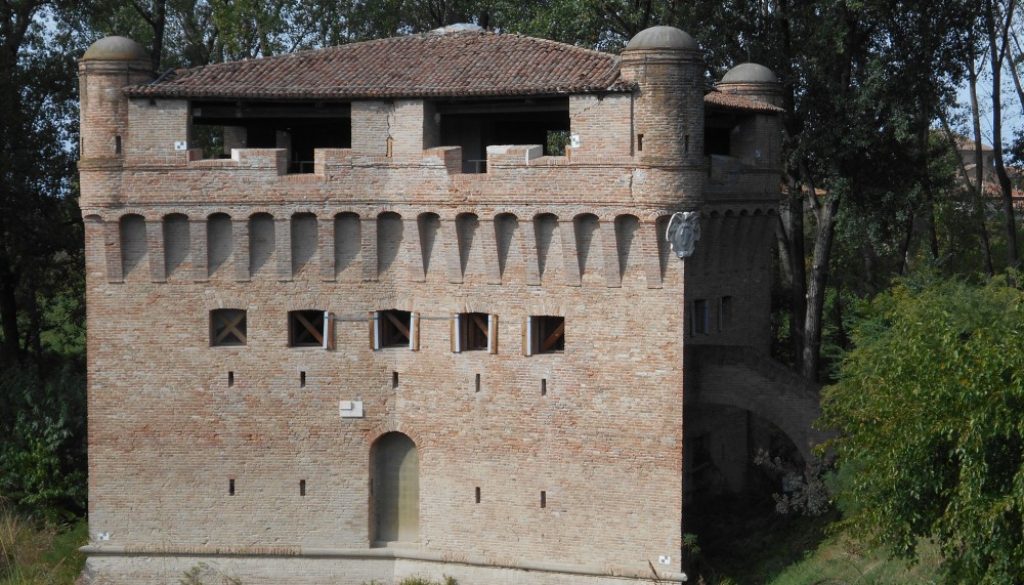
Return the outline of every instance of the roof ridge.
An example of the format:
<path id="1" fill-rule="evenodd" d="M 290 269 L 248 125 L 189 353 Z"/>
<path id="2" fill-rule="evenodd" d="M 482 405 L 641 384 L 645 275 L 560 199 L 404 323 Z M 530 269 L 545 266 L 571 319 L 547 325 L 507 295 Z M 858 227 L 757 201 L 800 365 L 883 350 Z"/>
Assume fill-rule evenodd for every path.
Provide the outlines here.
<path id="1" fill-rule="evenodd" d="M 179 72 L 183 71 L 187 72 L 198 71 L 211 67 L 217 67 L 238 64 L 275 61 L 302 57 L 317 53 L 337 51 L 359 46 L 364 46 L 376 43 L 399 41 L 416 38 L 425 38 L 432 37 L 441 38 L 457 36 L 480 36 L 513 37 L 588 53 L 597 56 L 605 57 L 619 61 L 620 56 L 616 54 L 599 50 L 545 38 L 532 36 L 516 32 L 505 32 L 486 30 L 460 30 L 441 33 L 430 31 L 356 41 L 323 47 L 313 47 L 300 49 L 287 53 L 243 58 L 235 60 L 214 62 L 194 67 L 184 67 L 175 69 Z"/>
<path id="2" fill-rule="evenodd" d="M 627 90 L 619 82 L 619 55 L 523 34 L 476 30 L 459 30 L 442 33 L 433 31 L 296 51 L 291 53 L 213 63 L 198 67 L 178 69 L 176 78 L 126 88 L 127 95 L 154 97 L 264 96 L 269 98 L 327 96 L 342 98 L 441 96 L 529 95 L 581 93 Z"/>

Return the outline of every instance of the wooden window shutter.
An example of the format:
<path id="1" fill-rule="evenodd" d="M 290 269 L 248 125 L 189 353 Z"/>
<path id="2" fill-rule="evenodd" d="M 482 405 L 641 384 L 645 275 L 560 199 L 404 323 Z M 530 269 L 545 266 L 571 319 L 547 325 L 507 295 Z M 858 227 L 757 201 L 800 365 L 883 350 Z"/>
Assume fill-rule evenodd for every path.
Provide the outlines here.
<path id="1" fill-rule="evenodd" d="M 323 344 L 323 348 L 326 350 L 331 350 L 335 349 L 335 318 L 334 314 L 328 311 L 324 311 Z"/>
<path id="2" fill-rule="evenodd" d="M 410 313 L 410 350 L 415 351 L 419 351 L 420 347 L 420 315 L 417 311 Z"/>
<path id="3" fill-rule="evenodd" d="M 524 318 L 522 330 L 522 351 L 523 355 L 528 357 L 532 355 L 532 328 L 533 322 L 532 317 L 528 316 Z"/>
<path id="4" fill-rule="evenodd" d="M 498 354 L 498 314 L 488 314 L 488 353 L 493 354 Z"/>
<path id="5" fill-rule="evenodd" d="M 373 311 L 368 312 L 368 332 L 369 346 L 371 350 L 378 350 L 378 339 L 377 314 Z"/>
<path id="6" fill-rule="evenodd" d="M 451 333 L 450 337 L 451 349 L 452 353 L 460 353 L 462 349 L 461 338 L 461 320 L 460 315 L 457 313 L 452 315 L 451 322 Z"/>

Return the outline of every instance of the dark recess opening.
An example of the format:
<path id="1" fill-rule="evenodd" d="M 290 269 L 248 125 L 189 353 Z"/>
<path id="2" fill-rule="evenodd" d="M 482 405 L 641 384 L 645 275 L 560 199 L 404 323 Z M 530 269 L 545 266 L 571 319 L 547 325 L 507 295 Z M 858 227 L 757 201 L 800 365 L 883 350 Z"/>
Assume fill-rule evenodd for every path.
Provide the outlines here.
<path id="1" fill-rule="evenodd" d="M 731 133 L 737 122 L 736 115 L 728 113 L 715 111 L 708 111 L 705 120 L 705 135 L 704 156 L 717 155 L 730 156 L 731 150 Z"/>
<path id="2" fill-rule="evenodd" d="M 309 311 L 292 311 L 288 313 L 289 347 L 318 347 L 323 344 L 324 324 L 324 311 L 308 310 Z M 304 383 L 304 372 L 301 379 Z"/>
<path id="3" fill-rule="evenodd" d="M 315 148 L 351 148 L 351 104 L 334 102 L 288 102 L 274 101 L 258 102 L 198 101 L 192 103 L 193 147 L 202 148 L 206 158 L 226 158 L 230 156 L 230 148 L 289 148 L 289 173 L 312 173 Z M 225 128 L 232 128 L 230 143 Z"/>
<path id="4" fill-rule="evenodd" d="M 440 132 L 441 146 L 462 146 L 463 173 L 486 173 L 486 147 L 493 145 L 542 145 L 546 156 L 562 156 L 570 127 L 568 97 L 552 98 L 533 98 L 513 100 L 473 100 L 444 102 L 436 104 L 440 118 Z"/>
<path id="5" fill-rule="evenodd" d="M 488 349 L 489 315 L 485 313 L 461 313 L 459 320 L 461 343 L 462 344 L 461 351 L 484 351 Z"/>
<path id="6" fill-rule="evenodd" d="M 378 319 L 380 334 L 380 348 L 395 347 L 408 347 L 410 342 L 410 337 L 411 313 L 407 311 L 390 310 L 379 312 Z"/>
<path id="7" fill-rule="evenodd" d="M 533 353 L 555 353 L 564 351 L 565 343 L 565 322 L 564 317 L 556 316 L 537 316 L 532 317 L 533 323 L 533 338 L 530 340 L 533 346 Z"/>

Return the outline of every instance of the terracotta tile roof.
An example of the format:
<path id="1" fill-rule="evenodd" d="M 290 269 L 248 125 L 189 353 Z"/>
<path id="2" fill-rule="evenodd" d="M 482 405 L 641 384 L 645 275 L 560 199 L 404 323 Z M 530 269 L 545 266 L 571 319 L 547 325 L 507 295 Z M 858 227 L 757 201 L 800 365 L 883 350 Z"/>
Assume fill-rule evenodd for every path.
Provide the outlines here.
<path id="1" fill-rule="evenodd" d="M 704 101 L 706 106 L 712 106 L 727 109 L 774 113 L 781 113 L 785 111 L 783 108 L 764 102 L 759 101 L 743 96 L 713 90 L 704 96 Z"/>
<path id="2" fill-rule="evenodd" d="M 509 34 L 472 31 L 442 34 L 430 33 L 369 41 L 266 58 L 214 64 L 199 68 L 180 70 L 164 79 L 126 89 L 127 95 L 137 97 L 340 99 L 459 96 L 543 95 L 615 91 L 629 91 L 631 86 L 620 81 L 617 56 L 542 39 Z"/>

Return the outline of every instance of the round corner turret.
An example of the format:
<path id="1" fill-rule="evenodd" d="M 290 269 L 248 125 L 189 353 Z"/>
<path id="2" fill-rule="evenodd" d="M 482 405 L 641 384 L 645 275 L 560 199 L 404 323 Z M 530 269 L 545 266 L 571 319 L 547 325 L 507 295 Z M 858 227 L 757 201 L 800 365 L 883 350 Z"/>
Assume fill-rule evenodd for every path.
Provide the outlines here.
<path id="1" fill-rule="evenodd" d="M 643 30 L 636 34 L 625 47 L 624 52 L 645 50 L 662 51 L 694 51 L 699 50 L 698 44 L 692 36 L 677 28 L 669 26 L 655 26 Z"/>
<path id="2" fill-rule="evenodd" d="M 778 106 L 782 105 L 781 85 L 779 79 L 773 71 L 764 65 L 750 62 L 746 62 L 737 65 L 730 69 L 715 86 L 719 90 L 725 93 L 745 96 L 763 102 Z"/>
<path id="3" fill-rule="evenodd" d="M 704 174 L 703 138 L 704 130 L 704 63 L 698 43 L 692 36 L 677 28 L 669 26 L 654 26 L 639 32 L 630 41 L 621 54 L 620 75 L 623 81 L 632 84 L 634 91 L 632 152 L 637 161 L 674 177 L 657 188 L 672 190 L 680 197 L 692 201 L 702 197 Z"/>
<path id="4" fill-rule="evenodd" d="M 129 62 L 150 62 L 150 57 L 146 51 L 140 44 L 129 38 L 121 36 L 109 36 L 98 40 L 91 45 L 82 56 L 81 61 Z"/>
<path id="5" fill-rule="evenodd" d="M 747 83 L 756 84 L 775 84 L 779 82 L 778 78 L 772 70 L 765 66 L 757 63 L 748 62 L 737 65 L 728 71 L 722 78 L 719 84 Z"/>
<path id="6" fill-rule="evenodd" d="M 121 158 L 127 139 L 128 117 L 128 100 L 123 91 L 126 86 L 150 82 L 154 77 L 151 57 L 143 46 L 131 39 L 120 36 L 109 36 L 96 41 L 84 53 L 78 63 L 79 79 L 81 130 L 80 156 L 82 160 Z"/>

